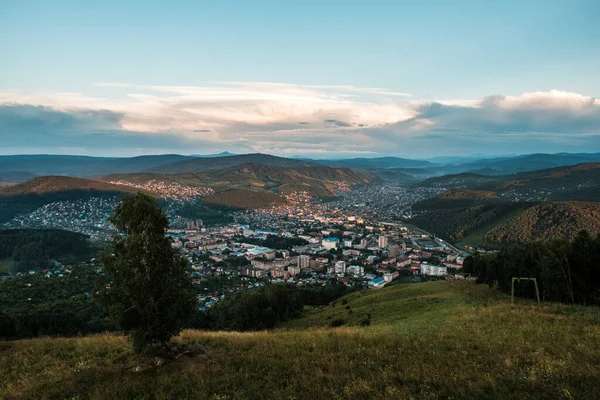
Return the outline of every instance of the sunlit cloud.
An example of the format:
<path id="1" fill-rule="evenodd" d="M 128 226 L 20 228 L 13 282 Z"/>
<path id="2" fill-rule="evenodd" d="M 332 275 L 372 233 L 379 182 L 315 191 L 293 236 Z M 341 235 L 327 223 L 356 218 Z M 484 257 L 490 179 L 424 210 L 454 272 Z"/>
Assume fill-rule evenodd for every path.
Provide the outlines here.
<path id="1" fill-rule="evenodd" d="M 193 153 L 214 149 L 242 152 L 258 151 L 283 154 L 314 155 L 330 154 L 351 155 L 399 154 L 420 156 L 462 152 L 508 151 L 520 142 L 525 144 L 519 152 L 575 150 L 600 151 L 600 100 L 588 96 L 556 90 L 526 93 L 515 96 L 494 95 L 478 99 L 453 99 L 417 100 L 409 94 L 380 88 L 364 88 L 341 85 L 302 85 L 256 82 L 220 82 L 197 86 L 135 85 L 123 83 L 98 83 L 93 85 L 99 97 L 68 92 L 50 93 L 15 91 L 0 92 L 0 137 L 15 148 L 26 148 L 33 140 L 60 148 L 88 148 L 92 151 L 110 152 L 113 147 L 130 149 L 134 152 L 162 152 L 166 150 Z"/>

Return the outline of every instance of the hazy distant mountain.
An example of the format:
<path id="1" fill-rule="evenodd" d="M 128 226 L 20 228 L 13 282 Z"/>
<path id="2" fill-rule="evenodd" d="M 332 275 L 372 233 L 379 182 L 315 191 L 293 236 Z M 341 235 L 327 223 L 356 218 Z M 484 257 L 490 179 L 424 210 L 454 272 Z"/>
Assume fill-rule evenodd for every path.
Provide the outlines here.
<path id="1" fill-rule="evenodd" d="M 307 161 L 296 160 L 259 153 L 254 154 L 234 155 L 218 157 L 204 158 L 195 158 L 163 165 L 147 169 L 148 172 L 167 174 L 171 174 L 208 171 L 239 166 L 243 164 L 252 163 L 274 166 L 283 166 L 290 167 L 315 164 Z"/>
<path id="2" fill-rule="evenodd" d="M 190 155 L 191 157 L 206 158 L 223 157 L 228 156 L 232 156 L 239 155 L 235 153 L 232 153 L 225 151 L 220 153 L 214 154 L 209 154 L 205 155 L 195 154 Z"/>
<path id="3" fill-rule="evenodd" d="M 493 159 L 499 160 L 509 158 L 512 156 L 494 156 L 476 155 L 471 156 L 442 156 L 430 158 L 425 160 L 436 164 L 449 165 L 459 165 L 467 163 L 472 163 L 480 160 Z"/>
<path id="4" fill-rule="evenodd" d="M 62 155 L 24 155 L 0 156 L 0 180 L 4 182 L 21 182 L 34 176 L 51 175 L 64 175 L 78 177 L 96 177 L 113 174 L 145 172 L 170 173 L 201 172 L 233 167 L 249 163 L 278 166 L 322 165 L 366 170 L 380 176 L 385 180 L 393 180 L 406 183 L 434 176 L 472 172 L 482 175 L 503 175 L 590 162 L 600 162 L 600 153 L 590 154 L 534 154 L 509 157 L 482 157 L 473 161 L 471 156 L 439 157 L 428 160 L 417 160 L 395 157 L 361 158 L 329 160 L 314 160 L 278 157 L 261 153 L 237 155 L 227 152 L 217 154 L 186 156 L 174 154 L 131 157 L 97 157 Z"/>
<path id="5" fill-rule="evenodd" d="M 37 175 L 30 172 L 24 171 L 0 171 L 0 181 L 23 182 L 33 178 L 37 176 Z"/>
<path id="6" fill-rule="evenodd" d="M 433 167 L 437 165 L 428 161 L 422 160 L 416 160 L 397 157 L 380 157 L 376 158 L 358 158 L 334 160 L 316 160 L 317 163 L 335 167 L 341 167 L 362 169 L 381 168 L 412 168 Z"/>
<path id="7" fill-rule="evenodd" d="M 109 157 L 97 157 L 62 155 L 24 155 L 0 156 L 0 175 L 10 171 L 18 171 L 30 173 L 36 175 L 65 175 L 79 177 L 100 176 L 112 173 L 140 172 L 159 165 L 191 159 L 194 157 L 171 154 L 165 155 L 151 155 L 125 158 Z"/>
<path id="8" fill-rule="evenodd" d="M 497 171 L 498 174 L 503 174 L 530 171 L 593 162 L 600 162 L 600 153 L 580 154 L 558 153 L 560 154 L 534 154 L 524 155 L 506 158 L 496 158 L 479 160 L 474 162 L 462 164 L 460 168 L 466 171 L 471 171 L 480 170 L 486 168 Z"/>

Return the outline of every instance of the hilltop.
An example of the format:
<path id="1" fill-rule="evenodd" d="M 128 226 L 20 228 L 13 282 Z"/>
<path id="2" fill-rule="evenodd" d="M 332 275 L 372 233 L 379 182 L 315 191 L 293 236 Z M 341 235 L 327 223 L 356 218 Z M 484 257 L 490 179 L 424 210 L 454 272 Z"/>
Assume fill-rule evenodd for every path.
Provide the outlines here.
<path id="1" fill-rule="evenodd" d="M 277 330 L 245 333 L 185 331 L 176 341 L 204 346 L 204 354 L 194 357 L 171 360 L 162 366 L 153 366 L 153 357 L 135 356 L 122 336 L 104 335 L 67 339 L 44 338 L 0 343 L 0 397 L 13 399 L 44 398 L 128 399 L 136 398 L 259 399 L 361 399 L 428 398 L 480 399 L 499 398 L 594 398 L 600 389 L 597 377 L 600 373 L 600 310 L 596 307 L 571 306 L 548 303 L 538 307 L 525 299 L 510 305 L 510 298 L 486 286 L 462 282 L 431 282 L 420 284 L 398 285 L 378 290 L 362 291 L 348 295 L 323 308 L 307 309 L 302 317 Z M 333 321 L 343 326 L 331 329 Z"/>
<path id="2" fill-rule="evenodd" d="M 132 193 L 138 191 L 137 189 L 121 185 L 116 185 L 105 182 L 94 180 L 64 176 L 44 176 L 31 179 L 25 182 L 0 189 L 0 196 L 14 196 L 34 194 L 45 194 L 58 192 L 75 191 L 93 191 L 104 192 L 127 193 Z"/>

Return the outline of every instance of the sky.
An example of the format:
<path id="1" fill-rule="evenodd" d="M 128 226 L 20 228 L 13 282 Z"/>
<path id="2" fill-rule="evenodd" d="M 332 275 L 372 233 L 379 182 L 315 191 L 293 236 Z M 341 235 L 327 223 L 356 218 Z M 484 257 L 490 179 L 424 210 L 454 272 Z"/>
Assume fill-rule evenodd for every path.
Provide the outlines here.
<path id="1" fill-rule="evenodd" d="M 399 1 L 176 1 L 54 1 L 0 0 L 0 154 L 73 154 L 122 156 L 171 153 L 192 154 L 265 152 L 278 155 L 322 158 L 392 156 L 422 158 L 451 155 L 577 152 L 600 152 L 600 23 L 600 2 L 596 0 L 544 1 Z"/>

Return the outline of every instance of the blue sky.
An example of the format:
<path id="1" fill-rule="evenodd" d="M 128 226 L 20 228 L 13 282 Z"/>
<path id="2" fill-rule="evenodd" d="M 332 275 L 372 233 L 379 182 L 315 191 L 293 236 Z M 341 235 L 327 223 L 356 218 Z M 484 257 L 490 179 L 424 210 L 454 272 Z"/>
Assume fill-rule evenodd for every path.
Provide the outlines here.
<path id="1" fill-rule="evenodd" d="M 299 2 L 235 1 L 19 1 L 0 2 L 0 54 L 4 54 L 0 79 L 0 132 L 2 153 L 30 152 L 126 155 L 172 151 L 185 153 L 262 151 L 281 155 L 439 155 L 574 151 L 600 151 L 600 78 L 599 1 L 303 1 Z"/>

